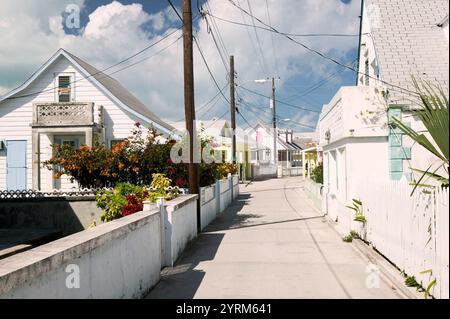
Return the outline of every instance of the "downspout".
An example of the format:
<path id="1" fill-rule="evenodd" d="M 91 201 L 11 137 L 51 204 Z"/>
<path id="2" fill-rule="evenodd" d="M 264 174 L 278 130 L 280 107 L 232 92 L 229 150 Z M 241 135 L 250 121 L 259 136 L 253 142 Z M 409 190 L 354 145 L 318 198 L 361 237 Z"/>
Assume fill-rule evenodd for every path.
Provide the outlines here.
<path id="1" fill-rule="evenodd" d="M 359 18 L 360 18 L 359 36 L 358 49 L 357 66 L 356 81 L 355 85 L 357 86 L 358 84 L 359 72 L 360 58 L 361 48 L 362 30 L 363 11 L 364 5 L 364 0 L 361 0 L 361 7 L 360 11 L 361 13 Z"/>

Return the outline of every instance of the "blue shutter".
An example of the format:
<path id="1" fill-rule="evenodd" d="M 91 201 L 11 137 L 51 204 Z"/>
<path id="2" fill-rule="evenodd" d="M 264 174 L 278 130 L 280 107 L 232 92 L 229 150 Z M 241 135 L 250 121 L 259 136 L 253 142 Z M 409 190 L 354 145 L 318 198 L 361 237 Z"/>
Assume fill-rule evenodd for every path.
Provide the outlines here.
<path id="1" fill-rule="evenodd" d="M 16 141 L 7 141 L 7 190 L 26 190 L 27 187 L 26 182 L 27 169 L 26 164 L 26 140 L 18 140 Z"/>

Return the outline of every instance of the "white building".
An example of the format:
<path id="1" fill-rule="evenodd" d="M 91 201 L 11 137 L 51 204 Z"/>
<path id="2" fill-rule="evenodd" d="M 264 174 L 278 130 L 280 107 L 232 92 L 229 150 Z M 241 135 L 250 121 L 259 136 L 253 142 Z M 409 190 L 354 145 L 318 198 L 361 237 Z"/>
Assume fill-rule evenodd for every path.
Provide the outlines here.
<path id="1" fill-rule="evenodd" d="M 232 138 L 233 134 L 230 122 L 228 120 L 216 118 L 212 118 L 211 120 L 196 120 L 196 130 L 203 138 L 212 138 L 215 144 L 213 148 L 216 151 L 221 153 L 221 162 L 232 162 Z M 236 141 L 236 161 L 239 165 L 239 175 L 244 180 L 251 177 L 249 149 L 256 147 L 256 143 L 251 141 L 250 140 L 243 129 L 236 125 L 235 135 Z M 171 124 L 180 134 L 184 134 L 186 131 L 185 126 L 185 122 L 172 122 Z"/>
<path id="2" fill-rule="evenodd" d="M 325 209 L 333 219 L 347 218 L 350 210 L 346 207 L 358 194 L 356 181 L 369 183 L 373 179 L 382 180 L 417 179 L 409 167 L 425 169 L 436 159 L 418 145 L 413 145 L 412 141 L 391 125 L 389 119 L 394 116 L 410 124 L 413 129 L 420 130 L 424 128 L 418 119 L 411 115 L 411 110 L 419 106 L 408 91 L 414 91 L 412 76 L 429 81 L 442 87 L 444 92 L 448 92 L 449 75 L 448 22 L 448 0 L 440 0 L 431 2 L 411 0 L 365 0 L 363 5 L 359 51 L 359 72 L 356 86 L 348 87 L 341 87 L 329 103 L 323 106 L 319 122 L 320 146 L 323 150 Z"/>
<path id="3" fill-rule="evenodd" d="M 251 155 L 250 159 L 252 166 L 252 174 L 253 178 L 264 178 L 281 176 L 286 175 L 291 175 L 292 167 L 301 166 L 299 162 L 301 147 L 293 141 L 293 132 L 290 130 L 277 130 L 276 143 L 276 151 L 277 155 L 275 161 L 274 154 L 274 131 L 272 127 L 259 123 L 253 128 L 247 130 L 247 133 L 252 144 L 250 151 Z"/>
<path id="4" fill-rule="evenodd" d="M 105 143 L 109 146 L 115 141 L 127 138 L 130 134 L 134 124 L 138 122 L 147 127 L 152 126 L 167 137 L 175 129 L 160 119 L 118 82 L 67 51 L 60 49 L 23 84 L 0 98 L 0 186 L 0 190 L 17 190 L 32 189 L 36 190 L 67 189 L 75 187 L 65 175 L 60 179 L 54 179 L 52 171 L 42 167 L 42 162 L 49 159 L 52 155 L 51 144 L 67 143 L 76 146 L 84 145 L 92 146 L 95 140 Z"/>

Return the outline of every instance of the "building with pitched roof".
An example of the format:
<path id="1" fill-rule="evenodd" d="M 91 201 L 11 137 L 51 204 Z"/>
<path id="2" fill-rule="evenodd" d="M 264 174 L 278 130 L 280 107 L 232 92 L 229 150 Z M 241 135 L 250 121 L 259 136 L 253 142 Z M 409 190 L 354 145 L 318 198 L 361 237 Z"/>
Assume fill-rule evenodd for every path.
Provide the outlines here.
<path id="1" fill-rule="evenodd" d="M 363 181 L 369 184 L 371 180 L 384 181 L 404 179 L 408 181 L 419 179 L 411 168 L 425 169 L 438 160 L 419 145 L 415 144 L 391 124 L 392 117 L 396 117 L 417 131 L 424 131 L 425 127 L 411 111 L 421 107 L 414 90 L 413 77 L 439 87 L 448 94 L 449 84 L 449 58 L 448 15 L 449 5 L 447 0 L 424 1 L 408 0 L 362 0 L 358 71 L 354 86 L 341 87 L 329 103 L 324 105 L 319 120 L 319 147 L 323 150 L 325 207 L 332 217 L 341 214 L 350 219 L 346 205 L 359 195 L 355 185 Z"/>
<path id="2" fill-rule="evenodd" d="M 161 119 L 112 77 L 98 70 L 83 60 L 61 48 L 27 80 L 19 87 L 0 97 L 0 139 L 2 147 L 0 149 L 0 190 L 23 190 L 27 189 L 42 190 L 60 189 L 66 190 L 78 187 L 63 175 L 60 180 L 54 178 L 52 172 L 42 167 L 42 163 L 53 155 L 51 145 L 64 143 L 79 146 L 83 144 L 90 146 L 97 140 L 109 146 L 116 141 L 129 137 L 135 123 L 139 122 L 146 128 L 152 127 L 167 137 L 174 131 L 173 127 Z"/>

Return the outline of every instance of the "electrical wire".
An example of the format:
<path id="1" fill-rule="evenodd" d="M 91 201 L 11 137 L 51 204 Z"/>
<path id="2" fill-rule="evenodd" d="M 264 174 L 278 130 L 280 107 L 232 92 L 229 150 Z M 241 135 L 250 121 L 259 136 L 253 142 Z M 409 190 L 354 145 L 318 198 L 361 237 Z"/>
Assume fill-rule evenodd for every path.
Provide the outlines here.
<path id="1" fill-rule="evenodd" d="M 306 108 L 291 104 L 281 100 L 275 99 L 276 102 L 289 106 L 293 108 L 299 109 L 310 112 L 316 113 L 320 113 L 320 111 L 308 109 Z M 236 85 L 239 87 L 251 93 L 264 97 L 268 99 L 272 99 L 273 98 L 265 95 L 249 89 L 240 85 Z"/>
<path id="2" fill-rule="evenodd" d="M 273 53 L 275 64 L 275 71 L 280 75 L 278 64 L 278 56 L 276 53 L 274 38 L 273 33 L 271 33 L 271 41 L 272 45 Z M 271 20 L 269 7 L 268 0 L 265 0 L 267 17 L 268 17 L 268 21 L 270 26 L 272 25 Z"/>
<path id="3" fill-rule="evenodd" d="M 256 41 L 261 55 L 261 59 L 262 59 L 265 72 L 265 74 L 269 74 L 268 73 L 267 63 L 264 55 L 264 51 L 262 49 L 261 42 L 258 34 L 257 29 L 255 26 L 251 5 L 249 0 L 247 0 L 247 4 L 251 15 L 250 15 L 254 30 L 255 34 Z"/>
<path id="4" fill-rule="evenodd" d="M 353 67 L 348 66 L 340 62 L 335 59 L 330 57 L 315 49 L 311 48 L 303 43 L 296 40 L 291 37 L 291 36 L 284 34 L 273 27 L 268 25 L 258 18 L 254 16 L 246 10 L 239 6 L 232 0 L 228 0 L 231 4 L 246 14 L 272 30 L 277 33 L 282 35 L 291 41 L 301 46 L 307 50 L 319 56 L 340 66 L 341 67 L 349 69 L 357 74 L 361 74 L 370 78 L 374 79 L 392 87 L 397 88 L 403 90 L 411 95 L 415 96 L 419 95 L 415 92 L 410 90 L 377 78 L 365 73 L 361 72 Z"/>
<path id="5" fill-rule="evenodd" d="M 254 27 L 261 30 L 268 31 L 273 33 L 277 33 L 281 35 L 285 35 L 295 37 L 357 37 L 360 35 L 358 34 L 351 34 L 329 33 L 314 33 L 300 34 L 283 32 L 279 31 L 277 32 L 273 30 L 272 31 L 272 26 L 266 27 L 255 25 Z M 245 23 L 245 19 L 244 18 L 244 23 L 240 22 L 234 21 L 220 17 L 209 12 L 207 12 L 207 14 L 221 21 L 226 22 L 232 24 L 248 27 L 253 27 L 253 25 Z M 370 33 L 363 33 L 363 35 L 367 35 Z"/>
<path id="6" fill-rule="evenodd" d="M 154 42 L 137 52 L 118 62 L 106 68 L 94 73 L 87 76 L 83 76 L 80 78 L 69 83 L 71 85 L 83 80 L 93 77 L 99 74 L 104 74 L 104 72 L 112 68 L 126 62 L 139 55 L 158 44 L 168 38 L 172 35 L 178 31 L 182 29 L 183 26 L 181 26 L 169 33 L 160 39 Z M 5 99 L 15 99 L 27 97 L 32 96 L 51 91 L 54 91 L 54 88 L 45 89 L 22 95 L 16 96 L 12 96 Z M 109 75 L 105 75 L 105 77 Z M 116 73 L 118 72 L 113 72 Z"/>

